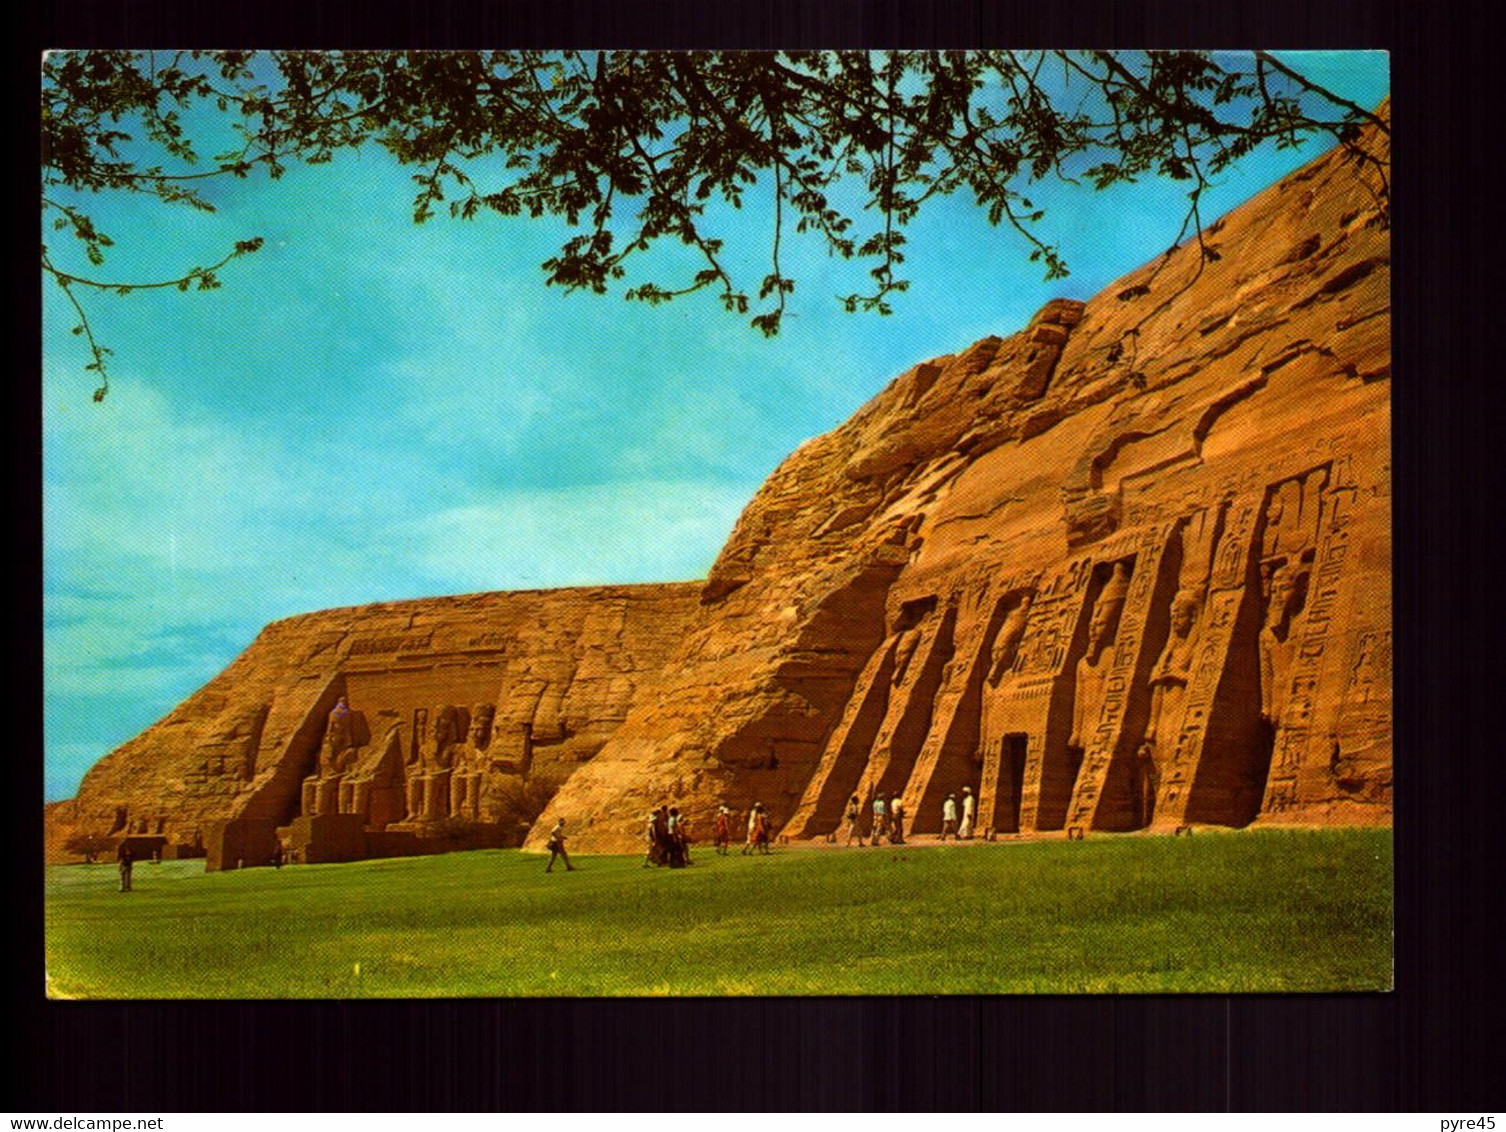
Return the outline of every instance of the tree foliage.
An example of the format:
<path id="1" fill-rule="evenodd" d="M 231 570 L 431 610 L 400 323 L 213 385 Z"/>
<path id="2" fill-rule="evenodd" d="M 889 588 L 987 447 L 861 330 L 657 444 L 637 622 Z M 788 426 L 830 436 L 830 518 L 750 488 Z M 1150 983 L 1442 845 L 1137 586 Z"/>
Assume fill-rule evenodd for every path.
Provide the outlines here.
<path id="1" fill-rule="evenodd" d="M 1318 132 L 1366 157 L 1355 144 L 1363 124 L 1387 125 L 1264 51 L 1236 57 L 1187 52 L 996 51 L 689 53 L 616 51 L 163 53 L 101 51 L 51 54 L 43 67 L 44 215 L 81 245 L 91 270 L 100 268 L 112 243 L 85 211 L 90 193 L 145 193 L 167 204 L 211 210 L 199 187 L 206 178 L 279 177 L 292 162 L 324 163 L 346 148 L 376 143 L 414 171 L 413 219 L 421 224 L 443 209 L 463 220 L 485 212 L 562 220 L 571 232 L 543 267 L 548 284 L 602 293 L 621 285 L 627 299 L 657 305 L 703 289 L 766 335 L 777 334 L 795 283 L 780 260 L 788 238 L 814 239 L 835 257 L 860 264 L 861 287 L 838 299 L 847 311 L 891 312 L 893 296 L 904 291 L 905 228 L 932 198 L 965 192 L 994 224 L 1013 228 L 1050 279 L 1068 268 L 1028 193 L 1049 176 L 1102 187 L 1152 174 L 1186 182 L 1188 209 L 1173 244 L 1203 229 L 1198 206 L 1211 177 L 1263 142 L 1287 146 Z M 159 287 L 213 289 L 227 263 L 262 246 L 252 236 L 172 279 L 118 282 L 60 268 L 44 244 L 42 268 L 68 295 L 105 394 L 107 349 L 95 341 L 80 293 Z M 724 251 L 728 216 L 756 192 L 771 203 L 767 266 L 756 282 L 735 278 Z M 662 240 L 690 248 L 696 265 L 681 278 L 662 278 L 642 254 Z M 206 159 L 191 134 L 207 111 L 233 125 L 236 145 Z"/>

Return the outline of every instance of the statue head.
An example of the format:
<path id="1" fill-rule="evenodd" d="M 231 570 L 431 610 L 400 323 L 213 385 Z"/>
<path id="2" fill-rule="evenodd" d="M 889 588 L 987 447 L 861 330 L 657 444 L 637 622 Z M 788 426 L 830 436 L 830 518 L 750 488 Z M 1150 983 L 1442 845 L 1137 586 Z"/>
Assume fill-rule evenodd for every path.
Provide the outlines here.
<path id="1" fill-rule="evenodd" d="M 1099 649 L 1113 637 L 1128 589 L 1128 564 L 1120 560 L 1114 566 L 1113 574 L 1100 593 L 1094 607 L 1089 626 L 1089 638 L 1090 652 L 1096 656 Z"/>
<path id="2" fill-rule="evenodd" d="M 1290 566 L 1284 564 L 1276 569 L 1271 578 L 1269 603 L 1267 607 L 1267 627 L 1277 628 L 1284 623 L 1290 611 L 1297 592 L 1298 578 Z"/>
<path id="3" fill-rule="evenodd" d="M 1179 637 L 1186 637 L 1190 632 L 1196 620 L 1201 604 L 1199 596 L 1195 591 L 1183 590 L 1176 595 L 1171 606 L 1171 625 L 1173 633 Z"/>
<path id="4" fill-rule="evenodd" d="M 452 742 L 456 739 L 457 725 L 457 711 L 453 705 L 444 705 L 435 712 L 433 724 L 433 735 L 437 744 L 442 745 Z"/>
<path id="5" fill-rule="evenodd" d="M 481 748 L 486 746 L 489 741 L 495 713 L 495 705 L 487 703 L 480 703 L 473 707 L 469 741 L 474 747 Z"/>

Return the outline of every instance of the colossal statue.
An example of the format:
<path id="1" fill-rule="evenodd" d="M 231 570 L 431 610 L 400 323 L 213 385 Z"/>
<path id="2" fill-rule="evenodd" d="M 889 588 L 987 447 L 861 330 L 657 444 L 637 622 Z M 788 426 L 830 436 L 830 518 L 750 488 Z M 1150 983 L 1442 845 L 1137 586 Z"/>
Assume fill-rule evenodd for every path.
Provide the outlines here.
<path id="1" fill-rule="evenodd" d="M 304 779 L 301 812 L 306 816 L 338 813 L 340 809 L 340 789 L 344 773 L 356 758 L 352 714 L 345 696 L 341 696 L 327 718 L 324 740 L 321 746 L 318 764 L 313 774 Z"/>
<path id="2" fill-rule="evenodd" d="M 1259 636 L 1262 718 L 1274 727 L 1279 721 L 1284 708 L 1294 643 L 1290 636 L 1292 623 L 1301 607 L 1301 577 L 1288 565 L 1282 564 L 1272 575 L 1265 622 Z"/>
<path id="3" fill-rule="evenodd" d="M 1127 562 L 1119 561 L 1114 566 L 1112 575 L 1098 596 L 1090 618 L 1087 650 L 1077 664 L 1072 727 L 1068 746 L 1080 752 L 1084 751 L 1103 704 L 1105 683 L 1111 660 L 1110 646 L 1113 642 L 1128 589 L 1129 577 Z"/>
<path id="4" fill-rule="evenodd" d="M 1170 615 L 1170 634 L 1148 680 L 1151 693 L 1149 715 L 1143 739 L 1137 749 L 1134 767 L 1134 792 L 1139 826 L 1149 825 L 1153 816 L 1155 795 L 1162 768 L 1173 752 L 1183 721 L 1187 686 L 1197 643 L 1196 626 L 1202 603 L 1201 593 L 1184 588 L 1173 598 Z"/>
<path id="5" fill-rule="evenodd" d="M 430 737 L 420 740 L 419 762 L 408 779 L 408 819 L 420 821 L 437 821 L 449 816 L 450 788 L 454 748 L 460 729 L 458 709 L 452 705 L 442 705 L 434 711 Z"/>
<path id="6" fill-rule="evenodd" d="M 486 765 L 485 751 L 490 741 L 496 706 L 489 703 L 478 703 L 472 708 L 470 729 L 465 743 L 454 747 L 450 786 L 450 815 L 480 821 Z"/>

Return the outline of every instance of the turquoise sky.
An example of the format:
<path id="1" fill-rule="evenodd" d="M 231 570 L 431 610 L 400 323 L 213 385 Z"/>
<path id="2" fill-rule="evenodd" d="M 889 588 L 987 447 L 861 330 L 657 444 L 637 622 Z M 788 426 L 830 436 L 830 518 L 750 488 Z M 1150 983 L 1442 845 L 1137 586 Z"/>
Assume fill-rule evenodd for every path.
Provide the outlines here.
<path id="1" fill-rule="evenodd" d="M 94 405 L 87 355 L 58 289 L 45 285 L 43 390 L 45 787 L 48 800 L 70 796 L 91 763 L 162 716 L 226 665 L 269 620 L 324 607 L 485 590 L 702 578 L 741 510 L 773 468 L 801 442 L 837 426 L 910 364 L 1020 327 L 1047 299 L 1086 298 L 1167 247 L 1182 221 L 1185 185 L 1152 181 L 1099 193 L 1051 184 L 1031 192 L 1073 273 L 1048 285 L 1013 231 L 992 228 L 964 196 L 939 200 L 909 228 L 907 292 L 891 317 L 844 314 L 834 297 L 863 287 L 863 269 L 829 262 L 819 248 L 785 240 L 784 267 L 798 282 L 781 335 L 769 341 L 703 293 L 657 308 L 546 288 L 538 266 L 566 235 L 551 223 L 493 217 L 412 224 L 410 174 L 371 146 L 321 167 L 293 167 L 283 179 L 216 183 L 208 216 L 126 197 L 94 197 L 85 204 L 117 245 L 98 277 L 127 280 L 169 277 L 218 258 L 234 241 L 262 235 L 265 249 L 226 268 L 221 291 L 95 297 L 90 310 L 98 339 L 115 350 L 109 398 Z M 1333 90 L 1370 107 L 1389 90 L 1384 53 L 1313 53 L 1289 57 Z M 1260 151 L 1223 176 L 1203 206 L 1207 223 L 1323 149 L 1320 142 L 1303 151 Z M 765 273 L 771 217 L 750 205 L 726 232 L 748 289 Z M 81 256 L 49 232 L 57 263 L 86 274 Z"/>

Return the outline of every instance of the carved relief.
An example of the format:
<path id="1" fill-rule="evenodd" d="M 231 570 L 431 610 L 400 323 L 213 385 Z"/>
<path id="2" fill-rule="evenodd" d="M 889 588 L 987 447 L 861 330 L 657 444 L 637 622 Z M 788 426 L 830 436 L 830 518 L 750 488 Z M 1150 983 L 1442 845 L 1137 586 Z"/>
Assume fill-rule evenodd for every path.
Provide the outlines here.
<path id="1" fill-rule="evenodd" d="M 1097 726 L 1105 701 L 1107 676 L 1112 663 L 1112 649 L 1129 587 L 1129 564 L 1121 561 L 1114 564 L 1112 575 L 1094 602 L 1089 624 L 1087 650 L 1077 664 L 1071 733 L 1067 746 L 1082 752 L 1091 740 L 1093 729 Z"/>
<path id="2" fill-rule="evenodd" d="M 987 666 L 980 706 L 979 741 L 982 769 L 979 791 L 979 828 L 987 833 L 999 829 L 1019 831 L 1026 753 L 1026 735 L 1006 747 L 1005 736 L 1013 721 L 1011 693 L 1017 681 L 1016 674 L 1025 660 L 1024 643 L 1035 596 L 1034 590 L 1027 589 L 1007 594 L 1001 601 L 1009 608 L 992 644 L 990 653 L 983 658 Z M 1017 759 L 1020 765 L 1005 765 L 1006 758 Z"/>

